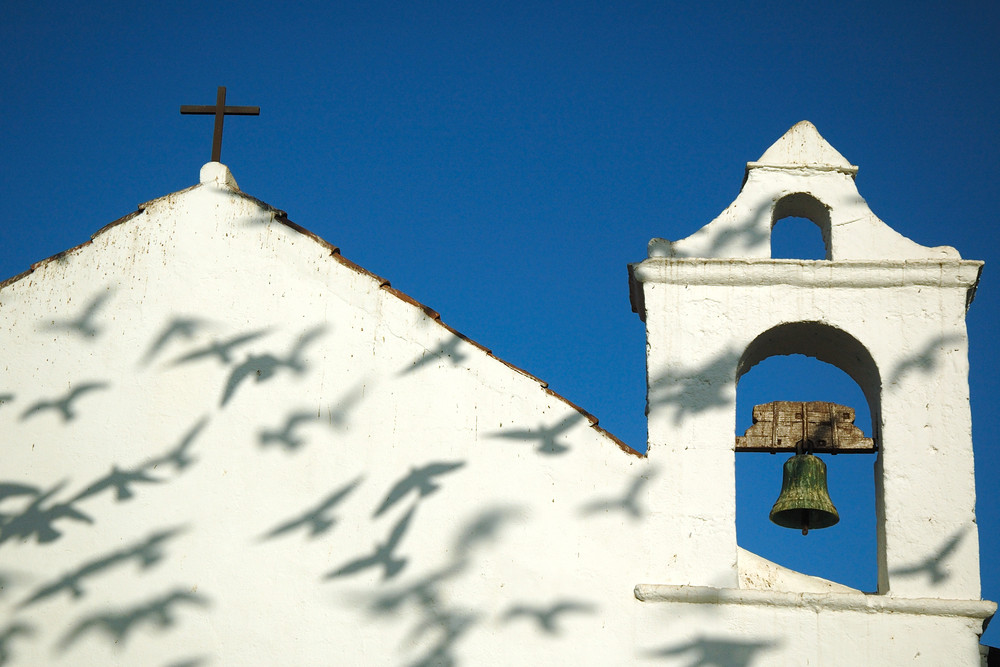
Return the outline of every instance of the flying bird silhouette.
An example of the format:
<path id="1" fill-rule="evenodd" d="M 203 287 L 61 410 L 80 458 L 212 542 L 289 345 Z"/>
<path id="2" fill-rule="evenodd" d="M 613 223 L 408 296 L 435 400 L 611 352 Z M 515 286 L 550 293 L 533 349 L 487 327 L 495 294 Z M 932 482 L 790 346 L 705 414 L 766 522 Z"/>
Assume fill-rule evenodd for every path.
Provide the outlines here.
<path id="1" fill-rule="evenodd" d="M 383 570 L 383 581 L 392 578 L 398 574 L 408 562 L 407 558 L 397 558 L 392 555 L 407 529 L 417 506 L 413 506 L 396 524 L 385 542 L 376 546 L 375 551 L 369 556 L 359 558 L 349 562 L 327 575 L 326 579 L 330 579 L 355 573 L 369 568 L 381 566 Z"/>
<path id="2" fill-rule="evenodd" d="M 559 634 L 560 630 L 557 624 L 557 617 L 569 613 L 593 613 L 595 609 L 594 605 L 573 601 L 565 601 L 544 607 L 525 605 L 516 605 L 510 608 L 503 617 L 506 622 L 519 617 L 527 617 L 535 621 L 543 631 L 549 634 Z"/>
<path id="3" fill-rule="evenodd" d="M 284 425 L 281 429 L 270 430 L 266 429 L 261 430 L 259 434 L 259 441 L 261 446 L 266 446 L 272 443 L 279 443 L 287 450 L 291 451 L 299 448 L 305 441 L 296 436 L 295 432 L 299 425 L 317 421 L 318 417 L 314 413 L 302 411 L 294 413 L 288 416 Z"/>
<path id="4" fill-rule="evenodd" d="M 142 605 L 137 606 L 119 613 L 96 614 L 85 619 L 76 625 L 61 642 L 61 646 L 65 648 L 72 644 L 82 635 L 92 630 L 103 631 L 117 644 L 123 643 L 136 625 L 148 623 L 161 628 L 168 628 L 176 623 L 174 607 L 180 603 L 184 603 L 204 606 L 208 603 L 201 595 L 178 589 Z"/>
<path id="5" fill-rule="evenodd" d="M 142 364 L 147 366 L 162 350 L 170 341 L 176 338 L 193 339 L 197 332 L 206 322 L 196 318 L 182 318 L 178 317 L 173 319 L 163 330 L 160 334 L 150 345 L 143 357 Z"/>
<path id="6" fill-rule="evenodd" d="M 235 349 L 265 335 L 269 330 L 264 329 L 231 338 L 225 341 L 216 340 L 205 346 L 176 359 L 172 364 L 177 365 L 215 356 L 222 364 L 230 364 L 233 360 L 232 355 Z"/>
<path id="7" fill-rule="evenodd" d="M 11 622 L 0 633 L 0 665 L 5 665 L 11 659 L 12 655 L 11 646 L 12 640 L 19 636 L 30 636 L 34 635 L 34 630 L 33 626 L 20 622 Z"/>
<path id="8" fill-rule="evenodd" d="M 226 384 L 220 405 L 224 406 L 229 400 L 243 381 L 252 377 L 258 383 L 268 380 L 280 369 L 285 368 L 296 374 L 302 374 L 306 369 L 305 363 L 301 356 L 306 346 L 325 331 L 325 326 L 320 326 L 304 333 L 292 348 L 287 356 L 281 358 L 268 353 L 257 355 L 252 354 L 248 355 L 245 361 L 233 369 Z"/>
<path id="9" fill-rule="evenodd" d="M 713 639 L 699 638 L 674 647 L 668 647 L 657 650 L 652 650 L 647 653 L 649 657 L 668 657 L 690 653 L 695 662 L 690 663 L 688 667 L 747 667 L 752 664 L 757 664 L 755 653 L 774 647 L 774 642 L 749 641 L 743 642 L 724 639 Z"/>
<path id="10" fill-rule="evenodd" d="M 640 475 L 634 478 L 625 495 L 619 498 L 611 498 L 595 500 L 582 508 L 581 512 L 586 515 L 617 510 L 623 511 L 634 519 L 640 519 L 643 515 L 643 511 L 638 502 L 639 495 L 642 489 L 653 475 L 648 475 Z"/>
<path id="11" fill-rule="evenodd" d="M 181 532 L 178 528 L 155 532 L 148 538 L 133 546 L 114 552 L 107 556 L 87 563 L 73 571 L 63 575 L 53 582 L 39 588 L 28 598 L 17 606 L 26 607 L 66 591 L 74 598 L 81 598 L 84 594 L 83 581 L 88 578 L 125 562 L 136 560 L 142 569 L 147 569 L 162 560 L 164 556 L 163 545 L 168 540 Z"/>
<path id="12" fill-rule="evenodd" d="M 67 519 L 93 524 L 93 520 L 67 503 L 56 503 L 45 508 L 41 506 L 62 489 L 65 483 L 60 483 L 44 494 L 38 495 L 22 513 L 17 515 L 4 515 L 0 521 L 0 544 L 14 538 L 25 540 L 34 535 L 39 543 L 48 543 L 60 538 L 62 534 L 54 525 L 58 520 Z"/>
<path id="13" fill-rule="evenodd" d="M 348 415 L 351 409 L 360 402 L 364 395 L 365 384 L 359 383 L 341 398 L 341 400 L 329 407 L 328 418 L 331 426 L 340 429 L 346 425 Z"/>
<path id="14" fill-rule="evenodd" d="M 94 321 L 97 312 L 100 308 L 111 296 L 111 292 L 107 292 L 94 297 L 84 308 L 80 315 L 75 318 L 60 320 L 54 320 L 49 323 L 48 328 L 62 330 L 74 331 L 85 337 L 96 337 L 99 333 L 101 329 Z"/>
<path id="15" fill-rule="evenodd" d="M 60 413 L 64 422 L 68 422 L 76 418 L 76 412 L 73 408 L 73 403 L 81 396 L 96 390 L 108 388 L 109 384 L 101 382 L 81 383 L 73 388 L 62 398 L 49 400 L 40 400 L 23 412 L 20 418 L 22 421 L 46 410 L 54 410 Z"/>
<path id="16" fill-rule="evenodd" d="M 383 592 L 376 596 L 372 604 L 372 609 L 377 613 L 389 613 L 397 611 L 403 603 L 409 601 L 426 609 L 435 609 L 439 604 L 439 592 L 438 587 L 447 580 L 462 572 L 466 566 L 465 561 L 456 561 L 439 570 L 427 575 L 411 585 L 393 591 Z"/>
<path id="17" fill-rule="evenodd" d="M 184 470 L 196 460 L 187 453 L 192 444 L 201 431 L 208 424 L 208 417 L 204 417 L 191 428 L 182 438 L 176 447 L 162 455 L 151 459 L 144 464 L 144 468 L 150 468 L 155 469 L 162 464 L 172 464 L 177 472 Z"/>
<path id="18" fill-rule="evenodd" d="M 412 491 L 416 490 L 421 498 L 436 491 L 441 487 L 433 480 L 438 476 L 451 472 L 463 466 L 465 462 L 455 462 L 453 463 L 432 463 L 417 469 L 411 469 L 410 473 L 395 484 L 373 516 L 377 517 L 386 511 Z"/>
<path id="19" fill-rule="evenodd" d="M 452 364 L 456 366 L 466 359 L 466 355 L 458 349 L 463 342 L 458 336 L 453 336 L 446 341 L 439 343 L 433 350 L 429 350 L 416 361 L 408 367 L 401 371 L 400 375 L 410 374 L 420 368 L 437 360 L 447 358 Z"/>
<path id="20" fill-rule="evenodd" d="M 943 346 L 955 346 L 965 339 L 962 335 L 955 334 L 939 335 L 928 341 L 920 351 L 905 359 L 898 362 L 890 375 L 889 384 L 896 384 L 907 374 L 913 370 L 919 370 L 925 373 L 933 372 L 943 359 Z"/>
<path id="21" fill-rule="evenodd" d="M 960 530 L 953 535 L 936 553 L 911 566 L 891 569 L 890 575 L 897 575 L 905 577 L 926 574 L 934 585 L 947 579 L 951 574 L 942 566 L 959 545 L 964 537 L 964 530 Z"/>
<path id="22" fill-rule="evenodd" d="M 0 483 L 0 501 L 7 497 L 22 495 L 38 495 L 42 492 L 38 487 L 16 483 Z"/>
<path id="23" fill-rule="evenodd" d="M 511 429 L 495 432 L 493 436 L 502 438 L 526 441 L 538 441 L 537 452 L 547 455 L 558 455 L 569 451 L 569 447 L 560 443 L 556 440 L 584 416 L 580 413 L 572 413 L 552 426 L 546 426 L 542 424 L 532 429 Z"/>
<path id="24" fill-rule="evenodd" d="M 465 528 L 456 542 L 455 551 L 460 557 L 465 557 L 478 544 L 492 541 L 496 539 L 500 529 L 503 524 L 520 516 L 521 512 L 516 507 L 498 507 L 500 508 L 489 509 L 483 512 Z"/>
<path id="25" fill-rule="evenodd" d="M 336 522 L 335 518 L 328 516 L 329 511 L 342 501 L 361 481 L 360 477 L 331 494 L 315 507 L 279 526 L 270 531 L 263 539 L 277 537 L 301 527 L 307 528 L 311 537 L 315 537 L 328 531 Z"/>
<path id="26" fill-rule="evenodd" d="M 151 477 L 141 468 L 130 470 L 124 470 L 113 464 L 110 472 L 97 480 L 72 499 L 73 502 L 95 495 L 107 489 L 114 489 L 117 501 L 129 500 L 134 497 L 134 492 L 129 486 L 133 484 L 146 483 L 161 483 L 160 479 Z"/>

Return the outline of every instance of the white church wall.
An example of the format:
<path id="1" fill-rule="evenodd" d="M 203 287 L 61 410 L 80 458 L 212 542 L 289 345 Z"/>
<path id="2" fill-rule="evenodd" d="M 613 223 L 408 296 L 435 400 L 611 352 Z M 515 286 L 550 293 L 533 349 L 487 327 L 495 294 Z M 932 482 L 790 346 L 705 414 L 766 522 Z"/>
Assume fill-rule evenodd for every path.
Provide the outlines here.
<path id="1" fill-rule="evenodd" d="M 710 372 L 709 382 L 656 403 L 658 384 L 650 392 L 650 457 L 637 456 L 537 380 L 440 324 L 435 314 L 339 256 L 331 246 L 285 222 L 281 213 L 239 192 L 222 165 L 207 165 L 199 187 L 157 200 L 96 235 L 93 242 L 35 266 L 31 272 L 0 285 L 0 428 L 4 454 L 0 488 L 0 655 L 10 665 L 240 665 L 663 664 L 939 664 L 946 655 L 971 662 L 984 607 L 946 603 L 931 614 L 923 603 L 873 609 L 864 596 L 811 580 L 799 590 L 798 577 L 737 550 L 731 487 L 734 370 Z M 651 375 L 703 367 L 728 349 L 717 331 L 733 321 L 722 306 L 734 296 L 730 286 L 704 285 L 694 302 L 647 283 L 650 326 L 679 334 L 671 343 L 651 336 Z M 745 345 L 772 320 L 742 311 Z M 973 581 L 954 575 L 946 585 L 913 593 L 971 592 Z M 697 302 L 714 314 L 700 326 L 682 317 Z M 955 549 L 962 568 L 971 562 L 972 538 Z M 770 590 L 740 590 L 766 577 Z M 657 302 L 677 315 L 653 315 Z M 967 522 L 961 508 L 948 521 Z M 692 398 L 712 399 L 697 411 Z M 960 376 L 962 360 L 947 358 Z"/>

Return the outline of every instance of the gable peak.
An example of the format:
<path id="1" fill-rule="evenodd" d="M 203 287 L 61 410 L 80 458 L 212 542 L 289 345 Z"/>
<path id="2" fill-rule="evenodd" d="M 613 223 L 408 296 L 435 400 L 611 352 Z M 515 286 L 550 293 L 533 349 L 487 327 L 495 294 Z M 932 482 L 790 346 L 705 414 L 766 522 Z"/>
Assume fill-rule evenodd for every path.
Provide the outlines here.
<path id="1" fill-rule="evenodd" d="M 791 127 L 786 133 L 767 149 L 757 161 L 748 163 L 747 170 L 757 167 L 784 168 L 809 168 L 827 171 L 836 171 L 854 176 L 859 168 L 853 165 L 820 135 L 816 127 L 806 119 Z"/>

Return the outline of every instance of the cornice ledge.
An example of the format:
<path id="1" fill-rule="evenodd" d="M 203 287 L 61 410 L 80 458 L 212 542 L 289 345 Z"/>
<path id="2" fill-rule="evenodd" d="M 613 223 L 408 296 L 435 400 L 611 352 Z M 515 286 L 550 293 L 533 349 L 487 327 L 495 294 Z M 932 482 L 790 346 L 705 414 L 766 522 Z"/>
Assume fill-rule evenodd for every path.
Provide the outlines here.
<path id="1" fill-rule="evenodd" d="M 877 288 L 915 285 L 968 289 L 974 287 L 978 281 L 983 262 L 974 260 L 937 259 L 895 260 L 854 260 L 840 261 L 750 258 L 651 258 L 630 266 L 633 279 L 641 283 L 730 286 L 741 285 L 787 285 L 816 288 L 829 287 Z"/>
<path id="2" fill-rule="evenodd" d="M 961 600 L 930 598 L 904 598 L 856 593 L 829 592 L 825 593 L 807 593 L 657 584 L 637 584 L 634 590 L 635 599 L 650 603 L 721 604 L 772 607 L 786 607 L 805 608 L 817 611 L 853 611 L 865 613 L 897 613 L 915 615 L 959 617 L 985 619 L 992 617 L 998 607 L 995 602 L 983 600 Z"/>

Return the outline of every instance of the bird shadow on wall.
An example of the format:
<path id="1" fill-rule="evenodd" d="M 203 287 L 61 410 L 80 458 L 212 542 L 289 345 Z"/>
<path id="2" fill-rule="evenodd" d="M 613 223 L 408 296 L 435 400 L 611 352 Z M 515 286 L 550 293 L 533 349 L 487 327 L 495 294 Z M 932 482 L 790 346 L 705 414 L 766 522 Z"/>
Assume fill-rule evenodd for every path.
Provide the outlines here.
<path id="1" fill-rule="evenodd" d="M 593 605 L 579 600 L 567 599 L 544 605 L 521 603 L 513 605 L 502 615 L 502 620 L 506 623 L 523 619 L 531 621 L 541 633 L 551 635 L 561 635 L 561 629 L 558 619 L 565 616 L 575 614 L 593 615 L 598 609 Z"/>
<path id="2" fill-rule="evenodd" d="M 622 512 L 633 521 L 638 521 L 644 518 L 645 510 L 639 502 L 645 488 L 650 481 L 656 477 L 656 468 L 651 468 L 646 472 L 635 475 L 623 495 L 598 498 L 584 505 L 580 510 L 581 516 L 591 516 L 616 512 Z"/>
<path id="3" fill-rule="evenodd" d="M 86 595 L 86 580 L 103 574 L 107 571 L 134 561 L 141 570 L 147 570 L 165 559 L 165 547 L 168 542 L 183 532 L 184 528 L 176 527 L 152 532 L 148 537 L 130 546 L 113 552 L 100 558 L 91 560 L 66 573 L 49 583 L 41 585 L 28 597 L 17 605 L 19 609 L 31 606 L 63 593 L 69 594 L 72 599 L 79 600 Z"/>
<path id="4" fill-rule="evenodd" d="M 325 425 L 337 431 L 347 429 L 351 411 L 356 408 L 364 397 L 365 390 L 370 382 L 361 382 L 346 392 L 340 400 L 324 409 L 304 408 L 291 411 L 285 416 L 283 424 L 275 428 L 263 428 L 258 431 L 259 445 L 264 448 L 276 446 L 289 453 L 293 453 L 303 447 L 307 441 L 300 431 L 313 424 Z"/>
<path id="5" fill-rule="evenodd" d="M 304 357 L 306 349 L 327 332 L 327 324 L 319 324 L 298 335 L 286 354 L 268 352 L 260 353 L 251 352 L 244 354 L 241 361 L 237 361 L 239 349 L 269 334 L 269 328 L 259 329 L 221 339 L 216 338 L 207 344 L 196 348 L 175 358 L 170 365 L 177 366 L 191 364 L 213 359 L 220 363 L 228 372 L 218 406 L 224 407 L 233 399 L 237 391 L 251 380 L 256 383 L 264 383 L 274 378 L 280 371 L 301 376 L 309 369 Z M 167 334 L 177 328 L 178 319 L 174 318 L 154 341 L 153 346 Z M 192 318 L 181 318 L 181 322 L 192 322 Z"/>
<path id="6" fill-rule="evenodd" d="M 460 528 L 451 548 L 442 550 L 451 556 L 442 566 L 432 569 L 405 586 L 385 589 L 373 594 L 365 594 L 361 601 L 373 616 L 396 617 L 405 613 L 413 613 L 412 628 L 407 639 L 407 646 L 418 649 L 419 657 L 406 665 L 423 667 L 458 664 L 454 652 L 456 644 L 486 616 L 483 611 L 459 606 L 454 602 L 464 598 L 448 587 L 455 578 L 472 567 L 475 551 L 497 540 L 504 525 L 525 518 L 524 511 L 516 507 L 499 505 L 484 509 Z"/>
<path id="7" fill-rule="evenodd" d="M 136 495 L 138 486 L 145 484 L 158 484 L 167 480 L 151 475 L 161 466 L 173 466 L 175 472 L 179 473 L 188 467 L 194 460 L 188 452 L 194 440 L 207 423 L 206 417 L 195 424 L 181 439 L 177 446 L 134 467 L 126 468 L 112 465 L 111 471 L 88 484 L 80 491 L 64 502 L 53 500 L 67 484 L 65 480 L 44 491 L 37 486 L 11 482 L 0 483 L 0 545 L 12 539 L 28 540 L 33 537 L 40 544 L 51 543 L 60 538 L 63 534 L 56 524 L 65 520 L 93 524 L 94 519 L 77 507 L 81 502 L 110 490 L 118 502 L 128 501 Z M 4 501 L 15 496 L 26 496 L 30 498 L 20 511 L 12 513 L 4 508 Z"/>
<path id="8" fill-rule="evenodd" d="M 535 443 L 536 450 L 540 455 L 555 456 L 566 454 L 572 447 L 559 441 L 559 438 L 577 423 L 584 419 L 584 415 L 579 412 L 573 412 L 557 422 L 549 426 L 542 423 L 534 427 L 523 429 L 515 429 L 507 428 L 487 434 L 493 437 L 518 441 Z"/>
<path id="9" fill-rule="evenodd" d="M 435 482 L 435 478 L 452 472 L 464 466 L 464 461 L 454 462 L 433 462 L 418 468 L 411 469 L 409 473 L 394 484 L 373 516 L 377 517 L 384 513 L 414 490 L 419 500 L 441 489 L 441 485 Z"/>
<path id="10" fill-rule="evenodd" d="M 23 622 L 15 621 L 10 622 L 0 630 L 0 665 L 6 665 L 11 659 L 15 657 L 14 644 L 19 642 L 21 638 L 29 638 L 35 635 L 35 628 L 31 625 Z"/>
<path id="11" fill-rule="evenodd" d="M 410 374 L 437 362 L 448 361 L 452 366 L 459 367 L 467 358 L 467 354 L 461 350 L 462 346 L 468 343 L 458 336 L 452 335 L 446 340 L 441 342 L 431 350 L 427 350 L 397 374 L 401 376 Z"/>
<path id="12" fill-rule="evenodd" d="M 756 248 L 770 239 L 770 219 L 774 201 L 769 198 L 762 198 L 754 208 L 758 213 L 737 224 L 730 224 L 720 228 L 712 228 L 713 235 L 703 250 L 696 250 L 702 257 L 715 257 L 733 251 L 732 256 L 741 256 L 739 251 L 749 248 Z M 687 238 L 706 233 L 700 230 L 704 230 L 711 221 Z M 664 241 L 671 243 L 665 239 L 654 239 L 654 241 Z M 690 256 L 685 253 L 684 257 Z M 761 221 L 767 219 L 766 223 Z"/>
<path id="13" fill-rule="evenodd" d="M 93 342 L 103 330 L 103 326 L 98 323 L 98 313 L 114 295 L 114 291 L 111 287 L 107 287 L 102 291 L 98 291 L 75 317 L 53 317 L 44 323 L 44 329 L 67 332 L 80 337 L 89 342 Z"/>
<path id="14" fill-rule="evenodd" d="M 59 415 L 64 423 L 72 422 L 77 416 L 76 402 L 83 396 L 99 390 L 107 390 L 111 386 L 106 382 L 98 381 L 77 382 L 67 393 L 57 398 L 38 400 L 21 413 L 20 420 L 24 421 L 37 416 L 48 411 L 52 411 Z"/>
<path id="15" fill-rule="evenodd" d="M 969 528 L 962 528 L 949 537 L 936 552 L 924 559 L 909 565 L 891 569 L 888 573 L 890 577 L 910 578 L 926 576 L 931 584 L 936 585 L 942 583 L 950 577 L 950 572 L 947 563 L 963 540 Z"/>
<path id="16" fill-rule="evenodd" d="M 175 316 L 163 327 L 150 344 L 140 361 L 141 367 L 146 367 L 156 358 L 175 340 L 182 339 L 189 341 L 193 340 L 208 324 L 206 320 L 195 317 Z"/>
<path id="17" fill-rule="evenodd" d="M 287 354 L 281 356 L 269 353 L 259 354 L 248 354 L 243 362 L 233 367 L 228 379 L 219 406 L 225 406 L 233 396 L 238 388 L 248 379 L 252 379 L 257 383 L 262 383 L 272 379 L 279 370 L 285 370 L 296 375 L 302 375 L 307 370 L 307 366 L 302 356 L 307 346 L 326 332 L 326 325 L 320 325 L 304 332 L 292 346 Z"/>
<path id="18" fill-rule="evenodd" d="M 310 538 L 314 539 L 328 532 L 336 523 L 336 518 L 331 514 L 332 510 L 346 498 L 361 482 L 363 478 L 359 477 L 334 491 L 318 503 L 301 514 L 291 518 L 275 527 L 259 539 L 261 540 L 278 538 L 301 528 L 306 529 Z"/>
<path id="19" fill-rule="evenodd" d="M 376 545 L 371 554 L 363 555 L 349 561 L 326 575 L 324 579 L 332 579 L 350 575 L 372 568 L 381 567 L 383 580 L 394 578 L 404 569 L 408 562 L 407 558 L 394 555 L 409 527 L 420 501 L 439 490 L 442 486 L 435 479 L 453 472 L 463 466 L 465 462 L 432 462 L 419 468 L 412 469 L 392 486 L 380 506 L 374 511 L 373 518 L 379 517 L 412 493 L 416 494 L 409 509 L 395 524 L 384 541 Z"/>
<path id="20" fill-rule="evenodd" d="M 723 352 L 713 359 L 699 366 L 662 373 L 651 379 L 647 397 L 648 407 L 659 406 L 666 406 L 672 410 L 674 424 L 681 424 L 686 414 L 696 414 L 709 409 L 731 405 L 735 402 L 735 374 L 741 354 L 734 350 L 730 349 Z"/>
<path id="21" fill-rule="evenodd" d="M 927 342 L 920 351 L 898 362 L 889 374 L 888 384 L 893 385 L 897 383 L 905 376 L 913 371 L 918 371 L 926 375 L 934 373 L 938 370 L 938 365 L 943 357 L 943 346 L 956 345 L 964 341 L 965 337 L 959 334 L 946 334 L 934 338 Z"/>
<path id="22" fill-rule="evenodd" d="M 65 651 L 86 635 L 93 633 L 103 634 L 108 641 L 117 646 L 124 646 L 132 634 L 141 627 L 148 626 L 163 631 L 169 630 L 176 624 L 180 608 L 186 606 L 209 607 L 211 602 L 207 598 L 188 587 L 180 587 L 123 610 L 113 609 L 85 615 L 64 636 L 59 645 L 60 651 Z"/>
<path id="23" fill-rule="evenodd" d="M 747 667 L 758 660 L 758 654 L 775 649 L 781 644 L 777 641 L 743 641 L 726 638 L 701 636 L 693 640 L 645 652 L 644 657 L 648 659 L 668 659 L 676 663 L 678 658 L 691 660 L 685 667 Z"/>

